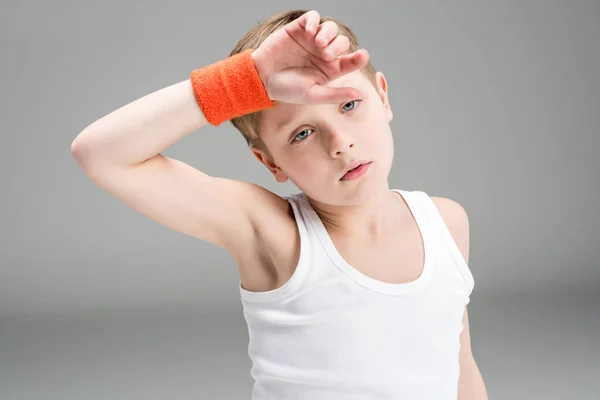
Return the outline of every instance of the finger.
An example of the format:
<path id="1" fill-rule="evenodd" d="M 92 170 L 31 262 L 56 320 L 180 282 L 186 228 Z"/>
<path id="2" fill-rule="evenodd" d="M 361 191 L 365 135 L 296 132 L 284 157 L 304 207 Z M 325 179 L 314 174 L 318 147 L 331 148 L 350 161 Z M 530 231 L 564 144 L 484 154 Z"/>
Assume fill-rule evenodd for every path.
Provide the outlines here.
<path id="1" fill-rule="evenodd" d="M 318 29 L 320 23 L 321 17 L 319 13 L 317 11 L 313 10 L 313 11 L 308 12 L 306 27 L 306 31 L 311 35 L 315 35 Z"/>
<path id="2" fill-rule="evenodd" d="M 321 51 L 321 57 L 326 61 L 331 61 L 342 54 L 348 51 L 350 45 L 348 37 L 342 35 L 338 35 L 330 44 Z"/>
<path id="3" fill-rule="evenodd" d="M 341 88 L 317 85 L 314 85 L 307 94 L 306 99 L 307 102 L 312 104 L 327 103 L 338 103 L 350 99 L 360 97 L 360 92 L 354 88 L 348 87 L 341 87 Z"/>
<path id="4" fill-rule="evenodd" d="M 340 57 L 336 60 L 338 63 L 339 76 L 345 75 L 349 73 L 353 72 L 362 68 L 368 63 L 370 57 L 368 51 L 364 49 L 360 49 L 350 54 Z M 338 77 L 333 77 L 330 79 L 335 79 Z"/>
<path id="5" fill-rule="evenodd" d="M 318 48 L 323 48 L 327 46 L 338 34 L 338 27 L 336 23 L 332 21 L 324 21 L 319 27 L 315 39 L 315 43 Z"/>
<path id="6" fill-rule="evenodd" d="M 307 32 L 311 35 L 315 34 L 318 28 L 321 16 L 319 14 L 316 10 L 312 10 L 305 13 L 293 21 L 289 23 L 284 27 L 290 35 L 299 35 L 303 34 Z"/>

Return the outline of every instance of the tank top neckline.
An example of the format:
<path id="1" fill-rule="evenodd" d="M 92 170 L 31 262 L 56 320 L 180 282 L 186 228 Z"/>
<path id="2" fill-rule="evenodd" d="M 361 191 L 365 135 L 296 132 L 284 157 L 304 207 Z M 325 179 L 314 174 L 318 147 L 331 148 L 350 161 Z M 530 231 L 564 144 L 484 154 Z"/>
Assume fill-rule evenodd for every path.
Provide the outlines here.
<path id="1" fill-rule="evenodd" d="M 363 273 L 346 261 L 338 251 L 333 242 L 322 221 L 314 209 L 310 204 L 306 195 L 302 192 L 298 194 L 300 207 L 306 215 L 309 222 L 314 229 L 322 245 L 328 256 L 337 268 L 347 275 L 360 285 L 372 291 L 388 295 L 405 295 L 417 292 L 425 287 L 429 281 L 432 273 L 433 251 L 432 236 L 427 223 L 425 216 L 412 197 L 406 191 L 398 189 L 391 189 L 391 191 L 397 192 L 405 201 L 417 225 L 421 238 L 424 251 L 424 260 L 421 273 L 415 280 L 403 283 L 391 283 L 378 280 Z"/>

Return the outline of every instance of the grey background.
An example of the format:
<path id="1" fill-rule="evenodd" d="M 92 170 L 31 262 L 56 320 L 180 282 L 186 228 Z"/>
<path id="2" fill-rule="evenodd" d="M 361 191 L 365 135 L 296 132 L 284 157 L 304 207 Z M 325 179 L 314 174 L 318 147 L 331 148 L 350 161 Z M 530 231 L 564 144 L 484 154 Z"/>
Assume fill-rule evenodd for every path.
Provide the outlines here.
<path id="1" fill-rule="evenodd" d="M 390 88 L 396 156 L 389 185 L 455 199 L 467 209 L 471 225 L 471 268 L 476 284 L 469 309 L 473 350 L 492 399 L 591 399 L 598 398 L 600 344 L 599 193 L 598 129 L 600 121 L 600 3 L 596 1 L 346 1 L 92 2 L 3 0 L 0 20 L 2 55 L 0 87 L 2 155 L 0 159 L 1 195 L 0 286 L 0 399 L 148 399 L 250 398 L 252 385 L 246 328 L 238 293 L 239 274 L 231 256 L 219 248 L 172 231 L 142 216 L 92 184 L 70 155 L 70 143 L 80 131 L 96 119 L 144 95 L 187 78 L 191 70 L 224 58 L 247 30 L 275 12 L 296 8 L 312 8 L 350 24 L 378 70 L 385 72 Z M 291 184 L 278 184 L 252 156 L 240 134 L 228 123 L 194 132 L 164 152 L 213 175 L 251 181 L 283 195 L 297 191 Z"/>

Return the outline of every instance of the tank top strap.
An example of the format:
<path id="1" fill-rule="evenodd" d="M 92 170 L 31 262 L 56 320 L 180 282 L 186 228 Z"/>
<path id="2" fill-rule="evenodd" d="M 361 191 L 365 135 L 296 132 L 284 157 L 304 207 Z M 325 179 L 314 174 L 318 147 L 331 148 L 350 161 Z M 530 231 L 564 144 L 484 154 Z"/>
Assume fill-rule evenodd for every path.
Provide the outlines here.
<path id="1" fill-rule="evenodd" d="M 450 232 L 442 216 L 437 207 L 429 195 L 422 191 L 411 191 L 411 197 L 420 204 L 420 208 L 426 216 L 434 232 L 440 237 L 450 254 L 454 262 L 468 287 L 469 293 L 473 292 L 474 284 L 474 279 L 466 261 Z"/>

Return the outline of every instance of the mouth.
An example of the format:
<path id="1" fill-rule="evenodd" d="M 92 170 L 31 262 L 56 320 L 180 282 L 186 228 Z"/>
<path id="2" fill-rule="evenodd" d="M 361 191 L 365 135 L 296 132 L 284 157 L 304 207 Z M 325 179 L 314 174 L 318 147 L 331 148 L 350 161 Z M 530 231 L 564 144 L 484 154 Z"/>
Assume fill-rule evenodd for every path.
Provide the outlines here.
<path id="1" fill-rule="evenodd" d="M 346 171 L 344 175 L 339 179 L 340 181 L 347 180 L 352 180 L 357 178 L 363 175 L 366 171 L 371 163 L 371 162 L 364 161 L 360 161 L 355 165 L 351 165 L 352 168 Z"/>

